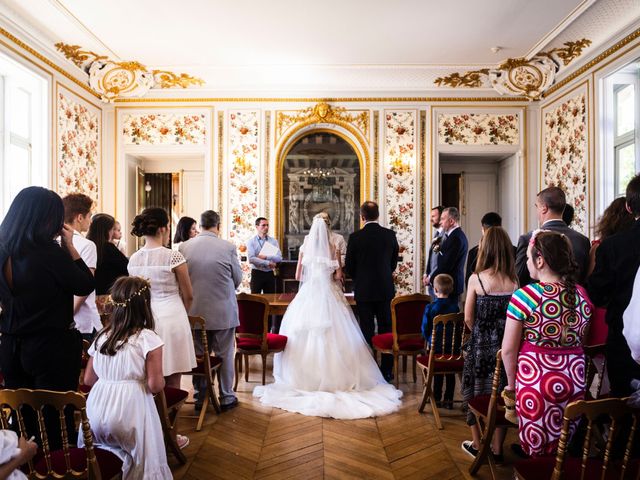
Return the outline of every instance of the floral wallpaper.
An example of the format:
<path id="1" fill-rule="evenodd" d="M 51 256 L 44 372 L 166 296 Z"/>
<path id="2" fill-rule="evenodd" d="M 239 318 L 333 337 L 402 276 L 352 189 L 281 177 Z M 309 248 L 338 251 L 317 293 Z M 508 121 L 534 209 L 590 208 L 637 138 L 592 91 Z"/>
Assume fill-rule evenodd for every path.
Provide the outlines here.
<path id="1" fill-rule="evenodd" d="M 126 145 L 204 145 L 206 141 L 206 115 L 202 113 L 146 113 L 144 114 L 128 114 L 123 116 L 123 123 L 122 132 L 123 140 Z"/>
<path id="2" fill-rule="evenodd" d="M 416 111 L 386 111 L 385 116 L 384 177 L 383 181 L 384 187 L 388 226 L 396 232 L 400 250 L 400 256 L 404 259 L 399 263 L 394 275 L 394 279 L 396 286 L 396 294 L 409 294 L 415 292 L 414 265 L 415 244 L 414 240 L 416 225 L 415 205 L 416 193 L 415 167 L 416 163 Z"/>
<path id="3" fill-rule="evenodd" d="M 83 193 L 94 199 L 97 208 L 100 195 L 100 134 L 101 110 L 63 88 L 57 91 L 57 151 L 56 155 L 57 171 L 57 190 L 62 197 L 69 193 Z"/>
<path id="4" fill-rule="evenodd" d="M 255 234 L 254 220 L 262 213 L 258 208 L 259 200 L 258 196 L 259 174 L 259 127 L 260 111 L 229 111 L 227 176 L 228 194 L 228 226 L 229 238 L 237 247 L 239 256 L 246 256 L 247 249 L 246 244 L 247 240 Z M 241 291 L 249 291 L 250 273 L 250 267 L 248 261 L 241 261 L 241 267 L 243 271 L 243 279 L 240 287 Z"/>
<path id="5" fill-rule="evenodd" d="M 438 114 L 438 143 L 453 145 L 519 145 L 519 117 L 517 113 L 505 115 L 470 113 L 468 114 Z"/>
<path id="6" fill-rule="evenodd" d="M 541 183 L 543 187 L 554 185 L 563 189 L 567 197 L 567 203 L 573 206 L 575 210 L 572 227 L 584 234 L 588 235 L 586 202 L 587 194 L 587 171 L 588 157 L 586 103 L 586 93 L 582 92 L 553 105 L 551 109 L 543 109 L 543 162 L 541 170 L 543 177 Z"/>

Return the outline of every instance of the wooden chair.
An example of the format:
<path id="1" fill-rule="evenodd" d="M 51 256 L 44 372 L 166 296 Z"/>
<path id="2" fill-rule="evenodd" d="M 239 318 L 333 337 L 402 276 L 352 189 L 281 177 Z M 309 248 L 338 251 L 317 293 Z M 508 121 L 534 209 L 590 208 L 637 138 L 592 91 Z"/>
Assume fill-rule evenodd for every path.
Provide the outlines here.
<path id="1" fill-rule="evenodd" d="M 413 381 L 417 382 L 417 375 L 416 360 L 418 355 L 425 354 L 425 347 L 421 329 L 424 310 L 426 305 L 430 303 L 431 299 L 428 295 L 417 294 L 395 297 L 391 302 L 391 332 L 372 336 L 372 343 L 377 356 L 377 352 L 393 355 L 394 363 L 393 367 L 395 384 L 398 388 L 399 380 L 399 357 L 403 357 L 405 373 L 406 371 L 406 361 L 408 356 L 412 356 L 413 374 Z"/>
<path id="2" fill-rule="evenodd" d="M 424 383 L 422 400 L 418 412 L 423 413 L 426 403 L 430 402 L 436 424 L 438 429 L 443 429 L 433 390 L 434 374 L 456 374 L 461 378 L 464 362 L 461 347 L 463 343 L 465 330 L 463 313 L 452 313 L 454 314 L 439 315 L 434 318 L 431 340 L 432 344 L 428 354 L 417 357 L 417 364 L 422 370 Z M 437 338 L 436 334 L 439 326 L 442 330 L 442 337 L 440 345 L 436 345 Z M 448 330 L 452 334 L 447 334 Z M 437 354 L 436 350 L 441 350 Z"/>
<path id="3" fill-rule="evenodd" d="M 468 406 L 471 412 L 475 415 L 481 434 L 481 441 L 477 455 L 469 469 L 470 475 L 476 475 L 480 467 L 487 461 L 493 478 L 497 477 L 496 465 L 491 452 L 491 443 L 496 427 L 509 428 L 517 428 L 517 425 L 505 419 L 504 401 L 501 396 L 500 386 L 503 366 L 501 355 L 501 349 L 496 353 L 496 365 L 493 376 L 491 395 L 481 395 L 473 398 L 468 402 Z"/>
<path id="4" fill-rule="evenodd" d="M 0 390 L 0 422 L 3 429 L 12 428 L 8 418 L 12 417 L 16 422 L 22 437 L 29 438 L 30 434 L 26 430 L 25 414 L 29 412 L 37 420 L 41 450 L 27 465 L 26 470 L 30 479 L 64 478 L 85 478 L 99 480 L 103 479 L 121 478 L 122 470 L 122 461 L 113 453 L 93 446 L 93 439 L 87 414 L 85 397 L 77 392 L 57 392 L 45 390 L 31 390 L 27 389 L 9 390 Z M 59 419 L 62 449 L 52 451 L 50 447 L 51 441 L 45 426 L 45 415 L 42 409 L 47 406 L 58 411 L 54 418 Z M 84 448 L 78 448 L 74 445 L 70 445 L 65 411 L 72 408 L 79 412 L 81 432 L 84 440 Z"/>
<path id="5" fill-rule="evenodd" d="M 91 344 L 88 340 L 83 339 L 82 341 L 83 347 L 82 345 L 81 362 L 81 367 L 79 379 L 79 385 L 84 385 L 84 375 L 88 361 L 90 357 L 88 353 L 88 350 Z"/>
<path id="6" fill-rule="evenodd" d="M 585 395 L 587 400 L 599 399 L 603 398 L 602 392 L 604 379 L 607 375 L 607 365 L 605 352 L 606 346 L 605 344 L 600 344 L 598 345 L 586 345 L 583 347 L 586 359 L 586 370 L 585 374 L 586 384 L 586 391 Z M 597 369 L 596 362 L 601 362 L 601 370 Z"/>
<path id="7" fill-rule="evenodd" d="M 188 392 L 183 390 L 165 386 L 164 390 L 155 395 L 154 398 L 160 419 L 166 448 L 172 453 L 181 464 L 185 464 L 187 460 L 182 450 L 178 445 L 177 440 L 177 421 L 178 413 L 188 396 Z"/>
<path id="8" fill-rule="evenodd" d="M 631 459 L 632 449 L 640 418 L 640 409 L 631 407 L 626 403 L 626 399 L 612 398 L 608 399 L 586 401 L 582 400 L 570 404 L 566 407 L 563 418 L 563 425 L 556 456 L 536 457 L 519 461 L 514 466 L 515 478 L 522 480 L 599 479 L 603 480 L 616 479 L 640 479 L 640 459 Z M 586 431 L 582 445 L 582 457 L 570 457 L 567 451 L 570 438 L 570 421 L 581 417 L 587 422 Z M 608 417 L 610 422 L 606 443 L 603 450 L 597 453 L 597 449 L 593 444 L 593 433 L 599 423 Z"/>
<path id="9" fill-rule="evenodd" d="M 269 354 L 281 352 L 286 348 L 287 337 L 283 335 L 268 333 L 269 302 L 265 298 L 255 295 L 240 293 L 237 297 L 240 324 L 236 329 L 235 381 L 234 390 L 237 389 L 239 370 L 243 357 L 245 362 L 245 381 L 249 382 L 249 369 L 248 360 L 250 355 L 260 355 L 262 360 L 262 384 L 266 384 L 266 359 Z"/>
<path id="10" fill-rule="evenodd" d="M 205 321 L 202 317 L 194 316 L 189 316 L 189 320 L 194 338 L 200 334 L 200 344 L 203 354 L 196 357 L 197 365 L 191 372 L 192 376 L 203 379 L 204 385 L 200 386 L 206 388 L 206 392 L 198 419 L 196 431 L 200 431 L 205 417 L 208 406 L 212 405 L 216 413 L 220 414 L 221 408 L 215 390 L 215 377 L 222 363 L 220 358 L 210 354 L 206 329 L 205 328 Z"/>

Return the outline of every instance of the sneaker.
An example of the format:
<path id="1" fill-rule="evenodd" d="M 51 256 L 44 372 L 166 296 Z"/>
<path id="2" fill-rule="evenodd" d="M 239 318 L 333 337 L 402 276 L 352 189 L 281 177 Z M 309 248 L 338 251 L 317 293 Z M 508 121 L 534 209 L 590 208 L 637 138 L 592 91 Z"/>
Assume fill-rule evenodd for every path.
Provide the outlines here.
<path id="1" fill-rule="evenodd" d="M 475 459 L 478 453 L 477 449 L 473 447 L 473 441 L 470 440 L 462 442 L 461 446 L 462 450 L 473 458 Z"/>
<path id="2" fill-rule="evenodd" d="M 190 441 L 189 437 L 182 435 L 178 434 L 177 436 L 176 434 L 176 440 L 179 448 L 182 449 L 186 448 L 189 445 Z"/>

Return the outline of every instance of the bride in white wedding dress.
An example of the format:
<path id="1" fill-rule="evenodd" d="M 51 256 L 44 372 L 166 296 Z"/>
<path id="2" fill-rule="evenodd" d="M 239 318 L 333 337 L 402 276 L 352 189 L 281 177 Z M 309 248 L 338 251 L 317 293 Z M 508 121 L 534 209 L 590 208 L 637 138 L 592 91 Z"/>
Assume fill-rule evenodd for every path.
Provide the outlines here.
<path id="1" fill-rule="evenodd" d="M 260 398 L 262 404 L 310 416 L 332 417 L 338 419 L 354 419 L 384 415 L 399 410 L 402 392 L 385 381 L 366 343 L 353 313 L 345 298 L 339 283 L 334 280 L 334 272 L 341 278 L 340 256 L 329 242 L 329 230 L 321 214 L 315 216 L 309 235 L 305 238 L 298 263 L 297 277 L 301 280 L 300 289 L 284 315 L 279 333 L 289 337 L 284 352 L 275 355 L 274 362 L 275 383 L 254 388 L 253 395 Z"/>

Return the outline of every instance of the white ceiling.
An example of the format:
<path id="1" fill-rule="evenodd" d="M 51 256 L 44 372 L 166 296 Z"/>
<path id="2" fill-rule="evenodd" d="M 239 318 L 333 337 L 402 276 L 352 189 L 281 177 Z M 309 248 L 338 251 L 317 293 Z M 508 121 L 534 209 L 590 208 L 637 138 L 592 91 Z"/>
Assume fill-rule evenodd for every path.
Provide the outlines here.
<path id="1" fill-rule="evenodd" d="M 405 90 L 420 85 L 422 89 L 433 88 L 432 79 L 440 74 L 479 65 L 492 66 L 509 57 L 531 56 L 550 43 L 593 4 L 632 4 L 618 24 L 640 19 L 640 0 L 462 0 L 454 1 L 418 0 L 271 0 L 133 0 L 0 0 L 1 12 L 28 25 L 47 41 L 77 44 L 117 60 L 137 60 L 151 68 L 166 69 L 202 76 L 208 84 L 203 89 L 300 90 L 325 86 L 329 89 L 349 88 L 379 90 Z M 502 48 L 496 55 L 491 50 L 495 45 Z"/>

